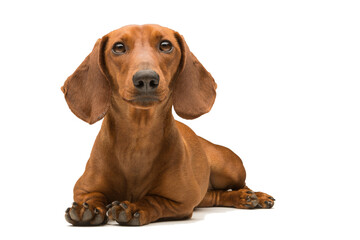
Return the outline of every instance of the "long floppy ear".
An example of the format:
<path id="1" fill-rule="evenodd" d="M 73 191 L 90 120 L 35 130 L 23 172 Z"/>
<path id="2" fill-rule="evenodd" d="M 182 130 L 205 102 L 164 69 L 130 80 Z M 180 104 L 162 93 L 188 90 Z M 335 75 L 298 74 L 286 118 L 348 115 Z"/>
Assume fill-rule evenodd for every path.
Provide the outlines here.
<path id="1" fill-rule="evenodd" d="M 92 51 L 79 66 L 72 75 L 68 77 L 61 89 L 63 92 L 68 105 L 72 112 L 78 117 L 88 123 L 92 124 L 103 118 L 107 111 L 110 105 L 111 93 L 110 84 L 102 69 L 104 65 L 103 50 L 107 40 L 107 37 L 103 37 L 102 39 L 98 39 Z"/>
<path id="2" fill-rule="evenodd" d="M 175 79 L 173 94 L 173 102 L 176 113 L 181 117 L 187 119 L 194 119 L 210 111 L 214 103 L 216 95 L 216 89 L 217 85 L 211 75 L 190 51 L 189 48 L 184 39 L 179 33 L 175 32 L 175 36 L 180 44 L 182 58 L 179 67 L 177 80 Z"/>

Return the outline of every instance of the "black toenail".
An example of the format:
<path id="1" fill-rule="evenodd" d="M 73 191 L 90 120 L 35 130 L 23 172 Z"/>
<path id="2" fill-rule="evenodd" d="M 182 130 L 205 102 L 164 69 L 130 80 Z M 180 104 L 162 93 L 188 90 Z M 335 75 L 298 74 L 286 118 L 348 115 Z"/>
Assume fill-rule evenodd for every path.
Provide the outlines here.
<path id="1" fill-rule="evenodd" d="M 125 203 L 120 203 L 120 206 L 125 209 L 129 208 L 128 207 Z"/>
<path id="2" fill-rule="evenodd" d="M 115 201 L 111 203 L 113 204 L 111 205 L 115 206 L 120 204 L 120 202 L 119 201 Z"/>
<path id="3" fill-rule="evenodd" d="M 70 210 L 70 208 L 67 208 L 65 212 L 66 213 L 68 213 Z"/>
<path id="4" fill-rule="evenodd" d="M 75 207 L 79 205 L 75 202 L 73 202 L 72 206 Z"/>
<path id="5" fill-rule="evenodd" d="M 269 199 L 273 200 L 274 201 L 276 200 L 272 197 L 269 197 Z"/>
<path id="6" fill-rule="evenodd" d="M 248 191 L 245 193 L 251 194 L 254 192 L 252 191 Z"/>
<path id="7" fill-rule="evenodd" d="M 137 218 L 138 217 L 141 215 L 137 212 L 135 212 L 133 216 Z"/>
<path id="8" fill-rule="evenodd" d="M 95 207 L 94 212 L 95 214 L 99 214 L 99 210 L 96 208 Z"/>
<path id="9" fill-rule="evenodd" d="M 106 209 L 108 209 L 112 207 L 112 204 L 108 204 L 106 207 Z"/>
<path id="10" fill-rule="evenodd" d="M 85 201 L 83 204 L 83 207 L 87 209 L 89 206 Z"/>

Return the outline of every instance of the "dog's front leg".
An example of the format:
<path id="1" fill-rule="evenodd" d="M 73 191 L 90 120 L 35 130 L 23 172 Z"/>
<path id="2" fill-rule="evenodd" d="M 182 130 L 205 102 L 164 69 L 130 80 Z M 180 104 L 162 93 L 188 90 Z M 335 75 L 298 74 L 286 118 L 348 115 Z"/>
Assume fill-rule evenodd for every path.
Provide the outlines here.
<path id="1" fill-rule="evenodd" d="M 151 195 L 152 196 L 146 196 L 138 202 L 132 203 L 126 201 L 120 202 L 116 201 L 112 203 L 108 211 L 108 215 L 110 219 L 114 219 L 121 225 L 139 226 L 143 225 L 162 219 L 170 220 L 191 218 L 194 206 L 191 204 L 182 203 L 168 199 L 163 197 Z"/>

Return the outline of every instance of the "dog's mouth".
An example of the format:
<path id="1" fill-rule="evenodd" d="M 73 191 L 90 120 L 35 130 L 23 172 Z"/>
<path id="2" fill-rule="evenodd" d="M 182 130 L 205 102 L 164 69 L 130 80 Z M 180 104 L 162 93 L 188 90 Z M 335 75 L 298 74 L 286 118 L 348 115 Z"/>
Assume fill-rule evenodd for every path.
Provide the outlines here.
<path id="1" fill-rule="evenodd" d="M 161 91 L 140 93 L 136 91 L 124 91 L 122 95 L 123 100 L 137 108 L 146 108 L 151 107 L 160 103 L 165 99 L 167 95 L 167 91 L 163 90 Z"/>
<path id="2" fill-rule="evenodd" d="M 145 104 L 155 102 L 160 102 L 160 100 L 157 96 L 149 95 L 140 95 L 142 96 L 138 96 L 130 100 L 130 102 L 142 103 Z"/>
<path id="3" fill-rule="evenodd" d="M 135 96 L 134 96 L 130 99 L 126 99 L 124 98 L 125 101 L 137 107 L 146 107 L 144 108 L 150 107 L 156 104 L 161 102 L 162 100 L 159 96 L 153 95 L 137 95 Z"/>

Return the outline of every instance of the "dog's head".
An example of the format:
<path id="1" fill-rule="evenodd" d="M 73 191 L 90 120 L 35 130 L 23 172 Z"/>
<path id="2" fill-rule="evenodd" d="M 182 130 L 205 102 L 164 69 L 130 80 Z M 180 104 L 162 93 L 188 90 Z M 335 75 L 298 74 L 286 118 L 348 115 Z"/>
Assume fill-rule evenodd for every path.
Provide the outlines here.
<path id="1" fill-rule="evenodd" d="M 122 101 L 135 107 L 145 109 L 155 107 L 159 104 L 171 98 L 176 112 L 181 118 L 192 119 L 210 111 L 216 96 L 216 83 L 208 72 L 190 51 L 183 37 L 178 33 L 170 29 L 155 25 L 130 25 L 111 32 L 97 41 L 92 51 L 70 77 L 66 81 L 62 88 L 67 102 L 73 113 L 81 119 L 91 124 L 103 118 L 109 108 L 112 101 Z"/>

